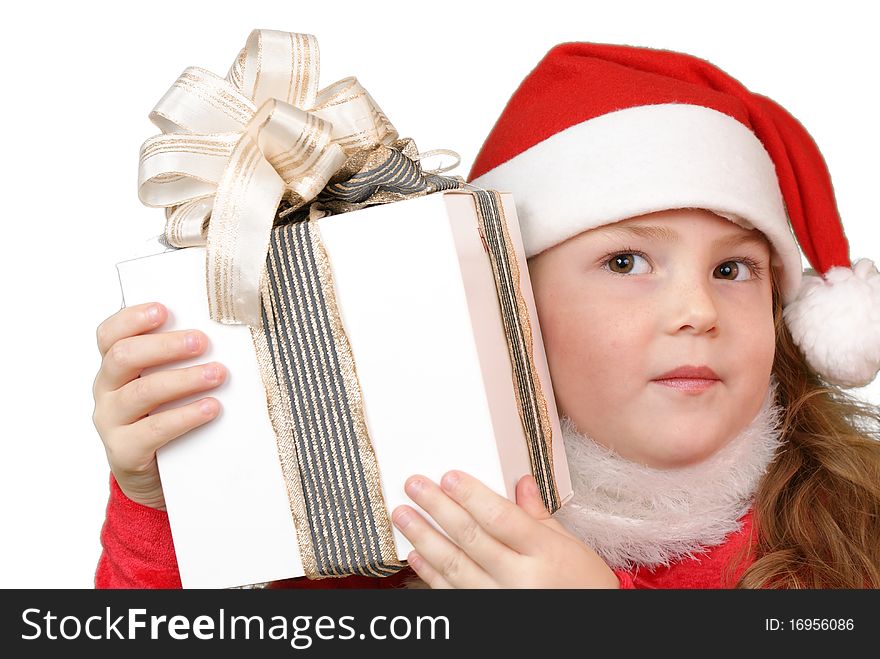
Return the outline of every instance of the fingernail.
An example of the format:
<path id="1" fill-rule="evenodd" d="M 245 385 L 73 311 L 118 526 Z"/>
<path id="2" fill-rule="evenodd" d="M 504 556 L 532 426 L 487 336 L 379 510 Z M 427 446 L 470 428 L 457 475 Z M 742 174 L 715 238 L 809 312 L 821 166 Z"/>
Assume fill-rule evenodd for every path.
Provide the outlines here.
<path id="1" fill-rule="evenodd" d="M 530 476 L 527 481 L 526 486 L 526 490 L 527 494 L 534 496 L 539 495 L 539 490 L 536 481 L 533 476 Z"/>
<path id="2" fill-rule="evenodd" d="M 160 311 L 158 307 L 152 304 L 147 310 L 147 314 L 149 322 L 152 323 L 158 322 L 159 318 Z"/>
<path id="3" fill-rule="evenodd" d="M 424 482 L 420 479 L 416 478 L 409 481 L 406 485 L 406 490 L 408 494 L 412 495 L 416 495 L 422 491 L 424 487 Z"/>
<path id="4" fill-rule="evenodd" d="M 452 471 L 445 474 L 442 480 L 442 485 L 445 490 L 453 490 L 460 480 L 460 477 L 458 473 L 454 471 Z"/>
<path id="5" fill-rule="evenodd" d="M 185 338 L 186 348 L 191 352 L 195 352 L 198 350 L 200 343 L 200 337 L 196 334 L 187 334 Z"/>
<path id="6" fill-rule="evenodd" d="M 404 509 L 396 512 L 393 516 L 393 520 L 395 524 L 398 528 L 404 529 L 409 525 L 412 520 L 412 515 L 408 510 Z"/>
<path id="7" fill-rule="evenodd" d="M 205 400 L 200 405 L 200 410 L 203 415 L 207 416 L 211 416 L 214 412 L 215 409 L 213 401 L 209 401 Z"/>
<path id="8" fill-rule="evenodd" d="M 408 564 L 415 569 L 418 570 L 423 564 L 421 557 L 413 551 L 408 555 L 407 560 Z"/>
<path id="9" fill-rule="evenodd" d="M 217 382 L 220 378 L 220 368 L 216 365 L 212 364 L 208 365 L 204 368 L 203 374 L 206 380 L 210 382 Z"/>

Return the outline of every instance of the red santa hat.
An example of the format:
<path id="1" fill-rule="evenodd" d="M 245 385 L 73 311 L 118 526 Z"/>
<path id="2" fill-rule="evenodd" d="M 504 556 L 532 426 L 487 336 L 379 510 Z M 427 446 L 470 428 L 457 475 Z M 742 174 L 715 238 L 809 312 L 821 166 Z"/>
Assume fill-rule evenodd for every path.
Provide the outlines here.
<path id="1" fill-rule="evenodd" d="M 694 207 L 709 210 L 741 226 L 762 231 L 769 240 L 789 331 L 813 368 L 827 381 L 850 387 L 868 384 L 880 368 L 880 276 L 873 262 L 865 258 L 852 265 L 827 166 L 813 139 L 796 119 L 770 98 L 752 92 L 713 64 L 693 56 L 672 51 L 611 44 L 565 43 L 552 48 L 514 93 L 479 152 L 468 178 L 476 186 L 513 192 L 527 256 L 531 256 L 591 228 L 660 210 Z M 804 273 L 798 245 L 814 269 Z"/>

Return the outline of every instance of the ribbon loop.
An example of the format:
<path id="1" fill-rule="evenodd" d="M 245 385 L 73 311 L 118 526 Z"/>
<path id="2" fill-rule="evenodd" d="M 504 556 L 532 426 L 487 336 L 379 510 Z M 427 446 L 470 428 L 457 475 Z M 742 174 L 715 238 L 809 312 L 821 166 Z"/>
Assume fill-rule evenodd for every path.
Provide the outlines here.
<path id="1" fill-rule="evenodd" d="M 241 90 L 259 106 L 269 99 L 276 99 L 299 108 L 307 109 L 311 107 L 318 93 L 319 65 L 319 50 L 316 38 L 309 34 L 300 34 L 271 30 L 253 30 L 246 43 L 243 64 Z"/>
<path id="2" fill-rule="evenodd" d="M 380 144 L 388 145 L 399 137 L 396 130 L 369 94 L 354 77 L 349 77 L 341 80 L 326 88 L 318 96 L 315 107 L 310 111 L 316 116 L 326 120 L 333 126 L 333 140 L 344 149 L 347 155 L 351 155 L 362 149 L 368 149 Z"/>
<path id="3" fill-rule="evenodd" d="M 231 132 L 240 133 L 253 115 L 257 106 L 230 83 L 209 71 L 196 67 L 188 67 L 159 101 L 149 115 L 150 120 L 165 133 L 214 133 Z"/>
<path id="4" fill-rule="evenodd" d="M 185 247 L 205 245 L 207 241 L 208 225 L 213 208 L 213 196 L 210 196 L 192 200 L 178 206 L 166 208 L 166 223 L 165 242 L 172 246 Z"/>
<path id="5" fill-rule="evenodd" d="M 327 122 L 305 111 L 271 98 L 259 110 L 247 128 L 248 132 L 256 139 L 262 153 L 284 182 L 291 203 L 298 207 L 316 196 L 345 161 L 346 157 L 342 149 L 332 141 L 332 126 Z"/>
<path id="6" fill-rule="evenodd" d="M 426 159 L 442 155 L 447 155 L 456 158 L 452 165 L 443 165 L 436 168 L 426 168 L 422 165 L 423 172 L 431 174 L 441 174 L 456 168 L 460 163 L 460 156 L 454 151 L 446 149 L 435 149 L 420 153 L 415 158 L 420 164 Z"/>
<path id="7" fill-rule="evenodd" d="M 165 207 L 208 195 L 213 195 L 241 135 L 233 133 L 205 135 L 191 134 L 186 135 L 176 133 L 156 136 L 145 141 L 140 150 L 139 182 L 139 197 L 146 206 Z"/>

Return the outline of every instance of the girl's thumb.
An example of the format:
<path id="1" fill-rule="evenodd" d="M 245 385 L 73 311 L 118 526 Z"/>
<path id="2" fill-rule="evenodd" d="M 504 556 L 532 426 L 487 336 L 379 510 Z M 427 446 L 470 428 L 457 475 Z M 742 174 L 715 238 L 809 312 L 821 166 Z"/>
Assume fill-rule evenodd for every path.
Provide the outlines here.
<path id="1" fill-rule="evenodd" d="M 539 492 L 537 484 L 533 476 L 529 474 L 521 478 L 517 485 L 516 492 L 516 501 L 517 505 L 527 512 L 533 518 L 537 520 L 545 520 L 551 517 L 544 504 Z"/>

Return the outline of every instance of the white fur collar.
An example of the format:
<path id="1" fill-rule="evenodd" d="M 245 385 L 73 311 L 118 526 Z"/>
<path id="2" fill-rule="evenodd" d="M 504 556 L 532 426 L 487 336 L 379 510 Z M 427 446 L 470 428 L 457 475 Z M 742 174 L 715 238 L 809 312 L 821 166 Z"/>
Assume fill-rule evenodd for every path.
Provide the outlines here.
<path id="1" fill-rule="evenodd" d="M 589 545 L 613 568 L 652 567 L 694 555 L 719 544 L 732 532 L 740 529 L 739 519 L 748 511 L 759 482 L 780 446 L 780 427 L 784 412 L 776 401 L 777 380 L 772 376 L 765 402 L 753 421 L 734 439 L 703 462 L 683 468 L 666 470 L 656 469 L 627 460 L 578 431 L 570 418 L 562 416 L 561 425 L 575 495 L 553 517 Z"/>

